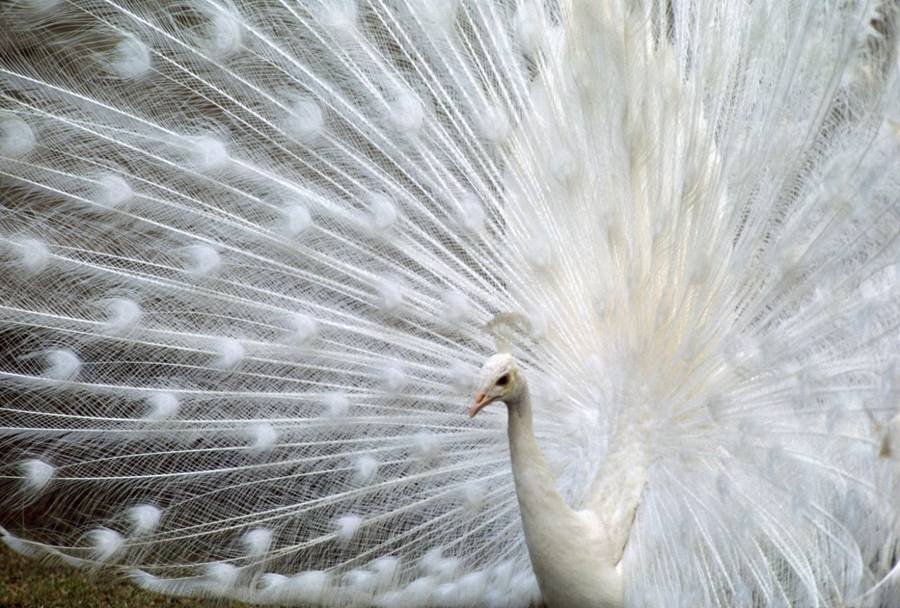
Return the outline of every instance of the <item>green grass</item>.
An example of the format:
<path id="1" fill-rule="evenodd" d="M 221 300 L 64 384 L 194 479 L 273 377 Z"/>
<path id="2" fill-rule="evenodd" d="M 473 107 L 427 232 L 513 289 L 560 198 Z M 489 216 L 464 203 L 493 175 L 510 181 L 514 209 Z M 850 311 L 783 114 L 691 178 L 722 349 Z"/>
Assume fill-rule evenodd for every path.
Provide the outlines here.
<path id="1" fill-rule="evenodd" d="M 218 601 L 188 598 L 173 598 L 143 591 L 134 585 L 123 580 L 114 580 L 107 574 L 93 574 L 57 563 L 28 558 L 16 554 L 0 543 L 0 608 L 239 608 L 247 605 Z"/>
<path id="2" fill-rule="evenodd" d="M 250 608 L 247 604 L 192 598 L 174 598 L 144 591 L 132 584 L 123 580 L 113 580 L 109 574 L 93 574 L 58 563 L 23 557 L 15 553 L 0 542 L 0 608 Z M 531 608 L 542 608 L 541 604 Z"/>

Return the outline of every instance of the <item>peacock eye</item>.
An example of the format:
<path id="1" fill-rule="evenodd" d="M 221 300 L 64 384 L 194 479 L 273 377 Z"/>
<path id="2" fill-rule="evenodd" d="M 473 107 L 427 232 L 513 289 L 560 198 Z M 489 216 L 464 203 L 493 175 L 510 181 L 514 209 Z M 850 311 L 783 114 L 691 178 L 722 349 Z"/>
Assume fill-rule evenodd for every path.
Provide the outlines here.
<path id="1" fill-rule="evenodd" d="M 496 384 L 500 386 L 504 386 L 508 384 L 510 378 L 508 373 L 503 375 L 496 381 Z"/>

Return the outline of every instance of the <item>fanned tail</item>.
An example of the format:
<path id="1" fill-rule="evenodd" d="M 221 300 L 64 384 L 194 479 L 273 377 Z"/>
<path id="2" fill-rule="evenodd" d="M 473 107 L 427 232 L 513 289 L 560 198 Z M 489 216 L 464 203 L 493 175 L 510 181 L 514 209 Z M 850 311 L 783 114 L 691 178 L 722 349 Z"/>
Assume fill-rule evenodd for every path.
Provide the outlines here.
<path id="1" fill-rule="evenodd" d="M 609 526 L 622 548 L 627 605 L 724 607 L 865 605 L 898 597 L 889 580 L 870 590 L 896 566 L 898 507 L 891 420 L 897 415 L 900 93 L 897 71 L 897 9 L 891 2 L 558 2 L 351 0 L 286 2 L 75 0 L 63 3 L 24 1 L 0 9 L 0 491 L 2 538 L 19 551 L 123 569 L 142 586 L 165 593 L 222 596 L 263 603 L 407 606 L 526 606 L 539 598 L 521 533 L 501 413 L 465 417 L 471 378 L 495 344 L 484 326 L 499 315 L 524 315 L 528 326 L 512 344 L 533 389 L 536 431 L 568 502 L 615 514 Z"/>
<path id="2" fill-rule="evenodd" d="M 335 2 L 293 4 L 85 2 L 43 10 L 17 5 L 5 15 L 0 132 L 4 201 L 2 222 L 3 444 L 6 503 L 63 523 L 52 528 L 36 521 L 24 536 L 4 536 L 13 547 L 59 554 L 72 563 L 114 563 L 129 568 L 138 583 L 160 592 L 222 595 L 257 601 L 418 604 L 459 597 L 518 605 L 529 602 L 535 591 L 522 543 L 500 420 L 473 422 L 463 416 L 469 378 L 491 346 L 482 323 L 510 305 L 495 235 L 502 231 L 501 146 L 524 94 L 525 70 L 514 47 L 505 6 Z"/>

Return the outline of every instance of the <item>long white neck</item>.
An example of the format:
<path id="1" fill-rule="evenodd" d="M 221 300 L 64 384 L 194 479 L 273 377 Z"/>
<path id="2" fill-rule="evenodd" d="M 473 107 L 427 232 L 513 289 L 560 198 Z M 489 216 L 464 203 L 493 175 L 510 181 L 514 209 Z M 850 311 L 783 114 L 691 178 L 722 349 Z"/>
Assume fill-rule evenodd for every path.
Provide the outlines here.
<path id="1" fill-rule="evenodd" d="M 571 607 L 620 608 L 623 604 L 622 574 L 615 568 L 617 560 L 608 536 L 602 527 L 602 519 L 588 512 L 576 512 L 569 507 L 558 492 L 551 469 L 534 436 L 530 396 L 526 386 L 521 399 L 508 403 L 508 433 L 512 468 L 524 532 L 533 568 L 546 603 L 553 608 Z"/>
<path id="2" fill-rule="evenodd" d="M 575 517 L 575 513 L 565 502 L 557 490 L 552 470 L 538 444 L 533 431 L 533 423 L 530 397 L 526 387 L 521 401 L 508 405 L 508 434 L 512 468 L 523 523 L 527 536 L 531 527 L 539 526 L 550 518 L 554 519 Z"/>

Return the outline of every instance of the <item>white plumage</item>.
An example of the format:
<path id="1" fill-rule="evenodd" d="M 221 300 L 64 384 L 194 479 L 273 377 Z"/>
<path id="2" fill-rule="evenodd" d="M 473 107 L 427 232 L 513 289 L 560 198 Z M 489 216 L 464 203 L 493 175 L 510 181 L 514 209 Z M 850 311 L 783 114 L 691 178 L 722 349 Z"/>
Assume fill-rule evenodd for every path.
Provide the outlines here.
<path id="1" fill-rule="evenodd" d="M 751 607 L 898 606 L 898 404 L 900 204 L 900 96 L 897 4 L 886 0 L 610 0 L 17 0 L 0 7 L 0 529 L 15 550 L 119 570 L 153 592 L 231 597 L 258 603 L 340 606 L 526 606 L 540 599 L 564 601 L 580 588 L 604 596 L 588 605 Z M 520 436 L 496 407 L 470 420 L 464 411 L 496 340 L 513 351 L 534 415 Z M 529 510 L 528 484 L 553 505 Z"/>

